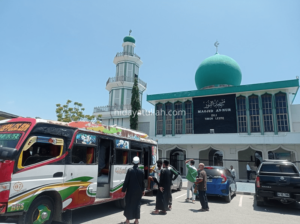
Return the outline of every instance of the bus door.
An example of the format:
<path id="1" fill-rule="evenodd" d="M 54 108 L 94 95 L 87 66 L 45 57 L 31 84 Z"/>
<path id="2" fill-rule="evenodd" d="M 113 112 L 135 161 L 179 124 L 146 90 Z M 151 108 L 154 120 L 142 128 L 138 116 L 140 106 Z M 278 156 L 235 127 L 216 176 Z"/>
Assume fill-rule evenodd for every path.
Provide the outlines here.
<path id="1" fill-rule="evenodd" d="M 109 198 L 110 196 L 110 183 L 111 169 L 112 171 L 111 166 L 113 159 L 113 140 L 103 139 L 99 139 L 98 142 L 98 151 L 97 156 L 98 164 L 98 168 L 97 189 L 97 198 Z"/>
<path id="2" fill-rule="evenodd" d="M 115 139 L 114 146 L 113 164 L 111 165 L 111 169 L 110 190 L 110 197 L 113 198 L 119 198 L 124 197 L 124 193 L 122 193 L 122 189 L 125 178 L 127 171 L 130 167 L 132 167 L 130 159 L 131 159 L 130 150 L 130 142 L 127 140 L 119 139 Z"/>
<path id="3" fill-rule="evenodd" d="M 70 204 L 71 205 L 67 208 L 71 208 L 93 203 L 95 200 L 97 188 L 97 183 L 98 165 L 96 161 L 97 146 L 96 135 L 88 133 L 77 133 L 70 155 L 71 160 L 70 164 L 65 166 L 65 181 L 64 185 L 68 187 L 70 186 L 73 192 L 64 203 L 64 209 Z"/>

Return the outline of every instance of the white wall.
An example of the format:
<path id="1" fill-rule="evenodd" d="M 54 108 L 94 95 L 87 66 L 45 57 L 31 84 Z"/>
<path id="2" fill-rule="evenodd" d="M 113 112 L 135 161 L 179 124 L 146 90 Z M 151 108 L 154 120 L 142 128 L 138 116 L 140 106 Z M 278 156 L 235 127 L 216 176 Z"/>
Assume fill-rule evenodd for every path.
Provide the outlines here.
<path id="1" fill-rule="evenodd" d="M 297 105 L 292 105 L 290 106 L 291 112 L 291 116 L 293 132 L 300 132 L 300 104 L 295 104 Z"/>

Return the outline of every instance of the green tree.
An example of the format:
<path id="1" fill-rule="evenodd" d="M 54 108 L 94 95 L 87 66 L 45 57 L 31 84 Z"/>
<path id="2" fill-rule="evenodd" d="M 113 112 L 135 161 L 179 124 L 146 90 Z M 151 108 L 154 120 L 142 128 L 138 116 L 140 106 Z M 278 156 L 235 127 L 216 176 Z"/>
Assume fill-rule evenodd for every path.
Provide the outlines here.
<path id="1" fill-rule="evenodd" d="M 138 111 L 141 110 L 140 98 L 139 97 L 138 79 L 137 76 L 134 81 L 134 84 L 132 89 L 131 106 L 130 124 L 130 128 L 136 130 L 137 130 L 138 126 Z"/>
<path id="2" fill-rule="evenodd" d="M 71 100 L 67 100 L 66 105 L 56 104 L 56 108 L 57 120 L 60 121 L 64 122 L 81 121 L 91 121 L 89 122 L 95 121 L 98 123 L 100 122 L 101 116 L 101 115 L 96 116 L 92 115 L 84 115 L 83 113 L 85 109 L 81 103 L 75 102 L 73 107 L 70 107 Z"/>

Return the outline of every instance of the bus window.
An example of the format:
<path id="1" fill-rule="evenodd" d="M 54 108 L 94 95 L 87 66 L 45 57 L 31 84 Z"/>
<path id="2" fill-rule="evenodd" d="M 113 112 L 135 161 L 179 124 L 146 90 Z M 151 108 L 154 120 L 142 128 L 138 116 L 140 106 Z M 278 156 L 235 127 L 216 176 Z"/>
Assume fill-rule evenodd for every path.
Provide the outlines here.
<path id="1" fill-rule="evenodd" d="M 94 164 L 95 162 L 95 148 L 93 147 L 85 146 L 81 146 L 75 145 L 73 149 L 72 150 L 72 163 L 75 164 Z"/>
<path id="2" fill-rule="evenodd" d="M 27 166 L 42 162 L 51 159 L 59 157 L 62 153 L 63 147 L 63 139 L 59 139 L 46 137 L 35 137 L 35 136 L 28 139 L 28 140 L 24 147 L 19 160 L 18 164 L 18 168 L 22 168 L 25 166 Z"/>
<path id="3" fill-rule="evenodd" d="M 115 162 L 116 160 L 115 164 L 117 165 L 121 165 L 128 164 L 129 158 L 128 159 L 129 155 L 129 151 L 127 150 L 116 149 L 116 158 Z"/>

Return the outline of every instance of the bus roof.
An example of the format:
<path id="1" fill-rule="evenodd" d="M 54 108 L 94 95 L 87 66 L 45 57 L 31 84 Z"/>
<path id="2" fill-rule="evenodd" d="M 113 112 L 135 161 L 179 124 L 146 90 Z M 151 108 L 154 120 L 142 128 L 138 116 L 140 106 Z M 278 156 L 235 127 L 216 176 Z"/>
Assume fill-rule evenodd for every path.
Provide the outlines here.
<path id="1" fill-rule="evenodd" d="M 54 124 L 52 125 L 65 126 L 72 127 L 74 128 L 93 133 L 98 133 L 110 136 L 124 138 L 132 140 L 140 141 L 145 142 L 151 144 L 157 145 L 157 142 L 153 140 L 148 138 L 148 135 L 142 132 L 130 129 L 125 128 L 115 125 L 110 126 L 99 123 L 94 123 L 87 121 L 82 121 L 64 122 L 49 120 L 42 119 L 28 118 L 23 118 L 19 117 L 19 118 L 8 119 L 4 121 L 1 121 L 0 123 L 21 122 L 41 123 Z"/>

